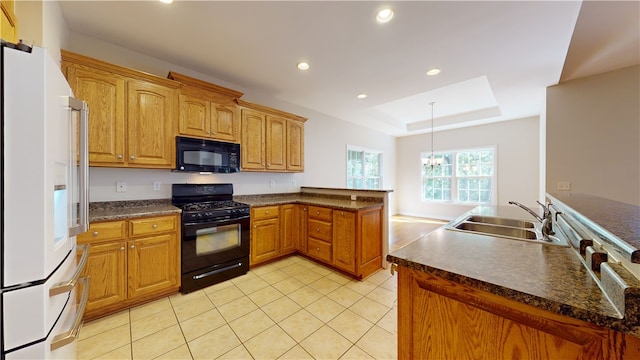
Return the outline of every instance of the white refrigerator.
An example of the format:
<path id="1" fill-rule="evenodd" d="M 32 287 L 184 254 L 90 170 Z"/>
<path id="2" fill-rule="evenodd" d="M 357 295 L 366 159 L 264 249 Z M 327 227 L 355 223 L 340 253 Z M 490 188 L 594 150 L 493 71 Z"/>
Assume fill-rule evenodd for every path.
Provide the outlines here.
<path id="1" fill-rule="evenodd" d="M 88 109 L 85 103 L 73 98 L 73 94 L 57 63 L 42 48 L 2 42 L 0 57 L 2 65 L 0 70 L 2 125 L 1 192 L 0 215 L 2 219 L 0 257 L 1 359 L 71 359 L 76 357 L 75 341 L 88 295 L 89 279 L 80 277 L 88 254 L 88 248 L 77 249 L 76 235 L 88 229 L 88 162 L 87 129 Z"/>

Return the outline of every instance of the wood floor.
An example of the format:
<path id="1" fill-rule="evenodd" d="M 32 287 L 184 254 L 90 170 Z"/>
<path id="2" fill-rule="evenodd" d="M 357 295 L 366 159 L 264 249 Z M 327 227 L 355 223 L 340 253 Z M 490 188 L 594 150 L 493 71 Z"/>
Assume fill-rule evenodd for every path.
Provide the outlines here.
<path id="1" fill-rule="evenodd" d="M 433 219 L 396 215 L 391 217 L 390 221 L 391 231 L 391 235 L 389 241 L 389 250 L 392 252 L 414 241 L 447 223 L 446 221 Z"/>

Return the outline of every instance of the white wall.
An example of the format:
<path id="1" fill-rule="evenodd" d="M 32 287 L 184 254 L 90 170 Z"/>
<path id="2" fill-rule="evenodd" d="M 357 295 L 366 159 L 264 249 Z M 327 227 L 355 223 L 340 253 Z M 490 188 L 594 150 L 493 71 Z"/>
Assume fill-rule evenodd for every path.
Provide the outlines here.
<path id="1" fill-rule="evenodd" d="M 170 184 L 190 182 L 230 182 L 234 184 L 234 193 L 239 195 L 268 193 L 297 192 L 301 186 L 346 188 L 346 144 L 359 146 L 383 151 L 384 167 L 384 189 L 395 189 L 395 138 L 372 130 L 330 117 L 326 115 L 285 102 L 267 94 L 259 93 L 194 71 L 183 67 L 77 33 L 71 32 L 66 49 L 81 54 L 119 65 L 165 77 L 169 71 L 174 71 L 246 93 L 242 99 L 282 110 L 309 118 L 305 125 L 305 172 L 293 174 L 279 173 L 263 173 L 245 172 L 233 174 L 201 175 L 174 173 L 168 170 L 116 169 L 110 168 L 91 168 L 90 175 L 91 201 L 102 201 L 165 198 L 170 198 L 171 194 Z M 126 181 L 128 189 L 126 193 L 116 193 L 116 182 L 120 180 Z M 152 181 L 162 181 L 161 191 L 152 191 Z M 392 198 L 390 212 L 395 213 L 395 204 Z M 271 180 L 275 182 L 275 187 L 270 187 Z"/>
<path id="2" fill-rule="evenodd" d="M 571 183 L 571 192 L 597 196 L 640 206 L 640 64 L 622 69 L 562 83 L 547 89 L 547 181 L 546 185 L 550 192 L 556 191 L 557 183 L 566 181 Z"/>
<path id="3" fill-rule="evenodd" d="M 434 151 L 452 150 L 468 148 L 495 146 L 497 150 L 497 204 L 506 205 L 510 199 L 534 206 L 536 200 L 540 200 L 539 187 L 540 157 L 539 128 L 539 117 L 526 118 L 454 130 L 443 131 L 434 133 Z M 421 201 L 421 164 L 420 153 L 431 150 L 431 133 L 397 138 L 397 190 L 396 198 L 399 214 L 437 218 L 451 220 L 477 205 L 464 205 L 449 203 L 425 202 Z"/>

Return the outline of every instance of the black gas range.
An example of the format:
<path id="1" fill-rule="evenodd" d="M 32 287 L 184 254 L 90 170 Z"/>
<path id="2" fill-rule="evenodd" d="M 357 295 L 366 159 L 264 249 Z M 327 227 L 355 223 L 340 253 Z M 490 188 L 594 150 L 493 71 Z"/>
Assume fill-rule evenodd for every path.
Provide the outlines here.
<path id="1" fill-rule="evenodd" d="M 182 234 L 181 249 L 181 267 L 182 277 L 181 292 L 186 293 L 244 274 L 249 270 L 250 209 L 248 205 L 233 201 L 233 184 L 172 184 L 172 203 L 183 210 L 181 225 Z"/>

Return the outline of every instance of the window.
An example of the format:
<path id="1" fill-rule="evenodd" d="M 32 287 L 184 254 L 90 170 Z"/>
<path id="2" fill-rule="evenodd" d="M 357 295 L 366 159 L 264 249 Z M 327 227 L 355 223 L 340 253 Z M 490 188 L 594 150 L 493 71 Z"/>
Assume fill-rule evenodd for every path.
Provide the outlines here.
<path id="1" fill-rule="evenodd" d="M 378 151 L 359 148 L 351 146 L 347 146 L 347 188 L 352 189 L 368 189 L 377 190 L 382 189 L 382 152 Z"/>
<path id="2" fill-rule="evenodd" d="M 490 203 L 494 202 L 495 193 L 494 148 L 486 148 L 434 153 L 435 163 L 440 165 L 431 166 L 431 153 L 421 153 L 422 179 L 422 200 L 427 201 L 452 201 L 464 203 Z"/>

